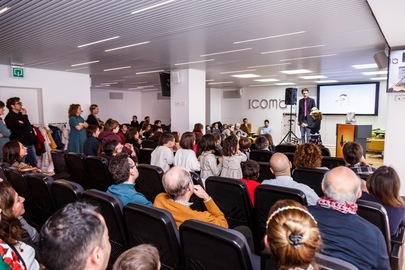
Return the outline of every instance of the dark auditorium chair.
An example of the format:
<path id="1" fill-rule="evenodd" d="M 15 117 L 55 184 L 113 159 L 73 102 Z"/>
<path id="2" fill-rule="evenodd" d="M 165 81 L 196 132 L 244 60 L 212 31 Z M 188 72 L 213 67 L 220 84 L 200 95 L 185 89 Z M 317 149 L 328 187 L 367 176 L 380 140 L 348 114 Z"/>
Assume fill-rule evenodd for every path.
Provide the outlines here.
<path id="1" fill-rule="evenodd" d="M 69 174 L 66 160 L 65 151 L 61 150 L 52 150 L 51 152 L 52 162 L 53 160 L 55 175 L 52 177 L 55 179 L 64 179 L 69 178 Z"/>
<path id="2" fill-rule="evenodd" d="M 275 177 L 273 173 L 271 172 L 270 167 L 270 163 L 268 162 L 258 162 L 259 166 L 260 166 L 259 176 L 257 180 L 257 181 L 261 183 L 263 180 L 274 179 Z"/>
<path id="3" fill-rule="evenodd" d="M 311 168 L 296 168 L 293 172 L 293 179 L 297 182 L 305 184 L 314 190 L 316 194 L 320 197 L 324 196 L 323 195 L 322 187 L 321 186 L 324 175 L 327 171 L 327 170 Z"/>
<path id="4" fill-rule="evenodd" d="M 51 188 L 53 182 L 53 178 L 47 175 L 40 173 L 30 173 L 26 175 L 26 181 L 27 185 L 32 197 L 32 199 L 36 208 L 37 217 L 39 221 L 39 225 L 42 226 L 45 222 L 57 209 L 52 195 Z"/>
<path id="5" fill-rule="evenodd" d="M 51 187 L 51 191 L 56 205 L 57 209 L 63 208 L 66 204 L 72 203 L 76 201 L 80 198 L 84 191 L 83 187 L 79 184 L 71 181 L 62 179 L 58 179 L 53 182 Z"/>
<path id="6" fill-rule="evenodd" d="M 335 157 L 323 156 L 322 161 L 322 167 L 326 167 L 330 169 L 332 169 L 336 167 L 342 166 L 346 166 L 344 159 L 339 157 Z"/>
<path id="7" fill-rule="evenodd" d="M 160 167 L 152 165 L 146 164 L 139 164 L 137 168 L 139 172 L 139 176 L 135 183 L 135 190 L 143 194 L 147 199 L 153 203 L 156 196 L 160 193 L 165 192 L 162 183 L 162 179 L 164 172 Z"/>
<path id="8" fill-rule="evenodd" d="M 292 166 L 291 171 L 295 169 L 294 161 L 294 157 L 295 153 L 291 152 L 284 152 L 284 153 L 287 157 L 291 163 Z"/>
<path id="9" fill-rule="evenodd" d="M 4 169 L 9 167 L 9 164 L 4 162 L 0 162 L 0 178 L 6 181 L 8 181 L 7 178 L 6 173 L 5 175 Z"/>
<path id="10" fill-rule="evenodd" d="M 129 238 L 129 248 L 145 243 L 154 245 L 159 251 L 162 270 L 181 269 L 181 250 L 178 230 L 176 226 L 176 223 L 172 216 L 168 211 L 150 206 L 134 203 L 128 203 L 123 209 L 124 218 Z"/>
<path id="11" fill-rule="evenodd" d="M 282 152 L 280 153 L 290 152 L 295 153 L 297 146 L 292 144 L 280 144 L 275 147 L 275 152 Z"/>
<path id="12" fill-rule="evenodd" d="M 66 154 L 67 163 L 70 177 L 69 178 L 70 180 L 79 184 L 86 190 L 92 188 L 91 184 L 87 170 L 85 161 L 86 157 L 83 153 L 79 153 L 70 152 Z"/>
<path id="13" fill-rule="evenodd" d="M 230 228 L 234 228 L 242 225 L 247 226 L 253 231 L 253 206 L 245 183 L 239 179 L 230 178 L 215 176 L 211 176 L 206 179 L 206 190 L 220 209 L 224 214 Z"/>
<path id="14" fill-rule="evenodd" d="M 142 148 L 148 148 L 155 149 L 157 146 L 157 141 L 151 140 L 143 140 L 142 143 Z"/>
<path id="15" fill-rule="evenodd" d="M 273 154 L 273 152 L 272 151 L 264 150 L 251 150 L 249 157 L 249 159 L 262 162 L 269 162 L 271 157 Z"/>
<path id="16" fill-rule="evenodd" d="M 85 164 L 87 169 L 88 174 L 91 188 L 94 188 L 103 191 L 107 191 L 108 187 L 115 183 L 108 169 L 108 163 L 107 159 L 102 157 L 96 156 L 87 156 L 85 160 Z"/>
<path id="17" fill-rule="evenodd" d="M 183 269 L 195 269 L 218 270 L 260 270 L 260 260 L 259 256 L 252 254 L 244 236 L 238 231 L 228 229 L 197 220 L 186 220 L 180 227 L 180 240 L 182 249 Z"/>
<path id="18" fill-rule="evenodd" d="M 139 164 L 150 164 L 151 158 L 151 153 L 152 153 L 154 149 L 152 148 L 143 148 L 141 149 L 140 150 L 140 154 L 138 158 Z"/>
<path id="19" fill-rule="evenodd" d="M 285 187 L 264 184 L 259 186 L 255 190 L 255 205 L 254 209 L 255 223 L 254 237 L 256 250 L 262 250 L 264 247 L 262 242 L 265 234 L 267 220 L 270 209 L 278 200 L 288 199 L 296 201 L 303 205 L 307 205 L 306 197 L 303 191 L 297 189 Z"/>
<path id="20" fill-rule="evenodd" d="M 403 258 L 403 244 L 391 241 L 391 235 L 390 231 L 388 218 L 387 213 L 385 209 L 381 204 L 374 202 L 362 200 L 357 200 L 358 209 L 357 214 L 376 226 L 380 229 L 386 241 L 388 255 L 390 259 L 391 270 L 402 270 Z"/>
<path id="21" fill-rule="evenodd" d="M 203 211 L 202 212 L 207 210 L 203 201 L 204 200 L 200 198 L 194 194 L 193 193 L 189 201 L 193 203 L 190 207 L 191 209 L 199 211 Z M 205 188 L 204 184 L 199 174 L 195 172 L 191 171 L 190 170 L 190 174 L 192 178 L 194 186 L 195 185 L 199 185 L 203 187 L 205 190 Z"/>
<path id="22" fill-rule="evenodd" d="M 84 201 L 92 204 L 98 206 L 100 213 L 104 218 L 109 232 L 109 239 L 111 246 L 110 265 L 124 252 L 128 249 L 128 240 L 124 223 L 122 211 L 123 207 L 122 203 L 120 199 L 114 195 L 94 189 L 90 189 L 85 191 L 81 196 L 80 201 Z"/>
<path id="23" fill-rule="evenodd" d="M 322 152 L 322 156 L 330 157 L 331 155 L 330 150 L 327 148 L 323 146 L 320 146 L 321 152 Z"/>

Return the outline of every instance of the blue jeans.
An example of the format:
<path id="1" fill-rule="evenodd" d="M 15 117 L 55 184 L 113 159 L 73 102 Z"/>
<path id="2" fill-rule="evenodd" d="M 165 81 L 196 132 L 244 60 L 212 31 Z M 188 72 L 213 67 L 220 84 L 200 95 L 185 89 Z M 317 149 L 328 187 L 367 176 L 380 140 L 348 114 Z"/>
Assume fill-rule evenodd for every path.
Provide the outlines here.
<path id="1" fill-rule="evenodd" d="M 37 163 L 36 152 L 34 145 L 24 145 L 27 149 L 27 155 L 24 161 L 32 166 L 37 167 Z"/>
<path id="2" fill-rule="evenodd" d="M 301 138 L 301 143 L 305 143 L 309 142 L 310 138 L 310 130 L 309 128 L 300 126 Z"/>

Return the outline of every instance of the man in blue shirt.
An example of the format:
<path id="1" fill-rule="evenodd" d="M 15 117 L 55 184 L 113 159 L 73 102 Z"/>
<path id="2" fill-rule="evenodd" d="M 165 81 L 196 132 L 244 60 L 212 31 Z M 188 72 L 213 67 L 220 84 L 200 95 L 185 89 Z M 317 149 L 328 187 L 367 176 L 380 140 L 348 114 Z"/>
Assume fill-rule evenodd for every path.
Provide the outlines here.
<path id="1" fill-rule="evenodd" d="M 113 179 L 114 179 L 115 183 L 108 188 L 106 192 L 115 195 L 122 201 L 123 205 L 133 202 L 139 203 L 152 206 L 152 203 L 146 199 L 144 195 L 136 191 L 134 187 L 135 182 L 139 175 L 137 168 L 137 164 L 125 153 L 121 153 L 113 157 L 110 162 L 108 167 Z"/>
<path id="2" fill-rule="evenodd" d="M 260 131 L 260 135 L 263 135 L 267 133 L 272 134 L 272 129 L 269 125 L 269 121 L 267 118 L 264 122 L 264 126 L 262 127 Z"/>

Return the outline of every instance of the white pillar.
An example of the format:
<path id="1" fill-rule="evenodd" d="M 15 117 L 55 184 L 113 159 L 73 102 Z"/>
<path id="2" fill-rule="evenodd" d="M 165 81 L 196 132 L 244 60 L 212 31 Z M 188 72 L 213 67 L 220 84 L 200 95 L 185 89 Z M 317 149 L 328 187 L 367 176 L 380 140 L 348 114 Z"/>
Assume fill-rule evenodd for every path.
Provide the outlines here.
<path id="1" fill-rule="evenodd" d="M 182 133 L 186 131 L 192 131 L 195 123 L 200 123 L 205 124 L 206 108 L 205 79 L 205 71 L 193 69 L 185 69 L 183 70 L 176 70 L 172 71 L 171 88 L 171 129 L 174 131 L 178 131 Z M 172 79 L 176 76 L 175 80 Z"/>

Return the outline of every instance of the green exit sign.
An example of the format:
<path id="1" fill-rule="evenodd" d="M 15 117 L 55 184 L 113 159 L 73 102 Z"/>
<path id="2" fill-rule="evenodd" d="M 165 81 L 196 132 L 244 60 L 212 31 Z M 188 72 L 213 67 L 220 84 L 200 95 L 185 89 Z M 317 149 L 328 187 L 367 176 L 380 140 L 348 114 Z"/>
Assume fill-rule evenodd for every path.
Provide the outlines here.
<path id="1" fill-rule="evenodd" d="M 24 78 L 24 69 L 21 67 L 12 67 L 12 77 L 15 78 Z"/>

